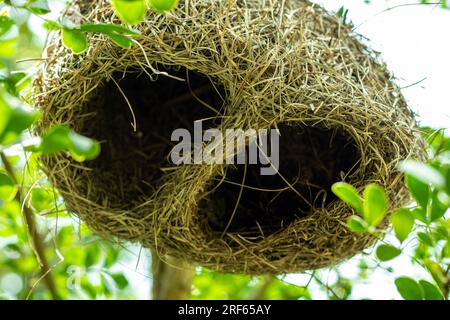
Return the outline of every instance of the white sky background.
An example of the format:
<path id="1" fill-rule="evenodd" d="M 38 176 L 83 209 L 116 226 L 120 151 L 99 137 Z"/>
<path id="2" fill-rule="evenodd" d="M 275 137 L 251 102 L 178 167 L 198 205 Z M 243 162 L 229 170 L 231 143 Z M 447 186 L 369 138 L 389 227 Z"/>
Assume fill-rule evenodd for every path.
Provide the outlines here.
<path id="1" fill-rule="evenodd" d="M 420 115 L 421 124 L 430 126 L 447 128 L 447 133 L 450 126 L 450 104 L 449 100 L 450 82 L 450 10 L 444 10 L 434 5 L 425 5 L 417 4 L 418 0 L 371 0 L 371 4 L 365 4 L 363 0 L 316 0 L 312 1 L 321 4 L 330 10 L 337 11 L 342 5 L 349 10 L 347 18 L 354 22 L 354 26 L 359 26 L 356 31 L 369 39 L 371 47 L 380 52 L 388 67 L 398 79 L 399 86 L 405 87 L 424 79 L 420 84 L 403 89 L 403 93 L 407 99 L 411 108 Z M 387 8 L 405 4 L 414 4 L 416 5 L 398 7 L 384 12 Z"/>
<path id="2" fill-rule="evenodd" d="M 450 10 L 444 10 L 433 5 L 420 5 L 404 6 L 383 12 L 388 8 L 403 4 L 416 4 L 419 0 L 372 0 L 370 4 L 365 4 L 363 0 L 314 0 L 329 10 L 336 11 L 342 6 L 349 10 L 347 17 L 358 27 L 356 31 L 369 39 L 371 47 L 380 52 L 388 67 L 398 79 L 398 84 L 402 87 L 406 87 L 403 92 L 411 108 L 418 114 L 421 124 L 450 130 Z M 376 299 L 400 299 L 393 282 L 397 276 L 404 275 L 423 278 L 427 275 L 418 267 L 413 267 L 407 257 L 400 257 L 389 263 L 384 263 L 383 266 L 393 266 L 397 273 L 389 274 L 380 269 L 371 275 L 368 281 L 354 286 L 352 298 L 357 299 L 365 298 Z M 149 299 L 151 279 L 148 254 L 144 254 L 136 270 L 138 247 L 134 247 L 136 254 L 131 254 L 129 265 L 119 267 L 132 280 L 132 285 L 141 299 Z M 340 267 L 343 277 L 356 278 L 358 269 L 356 260 L 351 260 Z M 284 280 L 300 285 L 305 285 L 310 277 L 301 275 L 290 275 Z M 315 299 L 326 298 L 325 294 L 312 285 L 310 288 Z M 333 284 L 335 276 L 333 272 L 323 271 L 323 278 Z M 33 19 L 29 22 L 38 29 L 42 21 Z M 409 86 L 423 79 L 418 85 Z"/>

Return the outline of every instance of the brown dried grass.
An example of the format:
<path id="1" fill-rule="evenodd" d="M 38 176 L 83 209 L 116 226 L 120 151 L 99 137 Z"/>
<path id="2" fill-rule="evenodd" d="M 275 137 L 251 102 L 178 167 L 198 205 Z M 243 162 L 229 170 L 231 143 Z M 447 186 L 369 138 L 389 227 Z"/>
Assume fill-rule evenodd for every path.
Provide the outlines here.
<path id="1" fill-rule="evenodd" d="M 35 104 L 45 112 L 38 131 L 57 124 L 64 124 L 82 133 L 104 139 L 101 160 L 79 164 L 64 155 L 41 158 L 43 167 L 64 198 L 68 208 L 102 236 L 141 243 L 159 252 L 216 270 L 257 274 L 279 274 L 331 266 L 354 255 L 374 243 L 375 239 L 367 234 L 355 234 L 348 231 L 345 220 L 354 213 L 348 206 L 332 197 L 328 185 L 313 194 L 328 194 L 329 200 L 313 206 L 310 211 L 296 217 L 296 201 L 290 203 L 291 212 L 280 213 L 290 222 L 267 233 L 259 228 L 246 233 L 245 229 L 218 230 L 211 227 L 211 214 L 217 219 L 218 202 L 214 190 L 220 188 L 234 167 L 230 165 L 201 165 L 169 166 L 151 156 L 155 141 L 150 140 L 139 147 L 123 137 L 134 135 L 132 125 L 123 126 L 123 121 L 132 122 L 129 108 L 137 114 L 138 107 L 122 103 L 123 113 L 103 109 L 121 98 L 114 86 L 126 86 L 126 79 L 147 79 L 149 87 L 163 91 L 167 87 L 157 84 L 170 75 L 182 77 L 188 69 L 191 76 L 205 75 L 211 82 L 210 89 L 202 99 L 218 108 L 211 126 L 224 130 L 228 128 L 272 128 L 284 125 L 321 130 L 344 136 L 357 151 L 357 163 L 353 170 L 339 173 L 339 178 L 353 184 L 360 190 L 370 182 L 385 186 L 393 207 L 403 205 L 408 199 L 402 176 L 396 169 L 400 160 L 426 156 L 413 115 L 378 55 L 364 44 L 364 40 L 337 17 L 306 1 L 234 0 L 225 1 L 185 0 L 173 12 L 165 14 L 148 13 L 146 21 L 137 27 L 141 32 L 132 48 L 123 51 L 100 34 L 91 36 L 89 50 L 81 56 L 72 55 L 62 45 L 58 34 L 54 34 L 47 47 L 46 63 L 36 83 Z M 100 22 L 117 22 L 108 1 L 79 1 L 68 13 L 72 19 Z M 153 111 L 142 116 L 146 122 L 139 125 L 145 129 L 156 115 L 165 111 L 151 93 L 131 81 L 124 93 L 131 100 L 142 97 L 151 102 Z M 303 178 L 296 172 L 287 172 L 286 180 L 291 182 Z M 180 121 L 197 117 L 187 111 L 181 114 Z M 152 134 L 163 128 L 156 119 L 152 124 Z M 315 149 L 328 150 L 327 141 L 322 141 Z M 117 152 L 134 151 L 118 161 Z M 197 99 L 190 99 L 192 106 L 202 108 Z M 243 210 L 235 212 L 234 219 L 245 213 L 245 202 Z M 208 100 L 213 94 L 221 97 L 218 101 Z M 156 158 L 164 160 L 165 148 Z M 191 81 L 189 86 L 194 87 L 199 82 Z M 292 191 L 292 184 L 284 189 Z"/>

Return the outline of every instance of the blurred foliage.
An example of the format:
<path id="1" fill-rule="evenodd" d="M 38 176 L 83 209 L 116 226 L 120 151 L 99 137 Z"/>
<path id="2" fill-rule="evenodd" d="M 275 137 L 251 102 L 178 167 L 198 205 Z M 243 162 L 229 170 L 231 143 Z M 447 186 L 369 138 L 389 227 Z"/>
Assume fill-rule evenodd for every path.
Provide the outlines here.
<path id="1" fill-rule="evenodd" d="M 51 278 L 58 298 L 65 299 L 130 299 L 142 297 L 131 280 L 134 270 L 129 271 L 127 265 L 136 264 L 136 257 L 130 258 L 128 245 L 114 243 L 100 239 L 66 210 L 61 198 L 40 170 L 37 159 L 41 153 L 51 154 L 64 152 L 78 161 L 95 158 L 100 152 L 98 143 L 65 127 L 53 127 L 40 137 L 33 136 L 30 129 L 41 115 L 27 104 L 31 81 L 38 67 L 47 32 L 54 30 L 62 33 L 64 44 L 75 54 L 81 54 L 89 49 L 88 33 L 100 33 L 121 47 L 127 48 L 133 45 L 138 31 L 129 26 L 141 22 L 149 9 L 162 14 L 176 6 L 178 0 L 112 0 L 113 7 L 125 25 L 84 23 L 76 26 L 59 15 L 70 1 L 52 0 L 0 0 L 0 155 L 2 159 L 0 169 L 0 299 L 50 299 L 55 297 L 44 278 Z M 221 274 L 199 269 L 194 279 L 192 295 L 194 299 L 312 299 L 319 293 L 330 299 L 350 299 L 357 284 L 370 278 L 373 270 L 382 269 L 389 273 L 394 271 L 382 264 L 399 256 L 408 255 L 407 246 L 412 245 L 411 263 L 423 267 L 431 276 L 427 279 L 413 279 L 402 276 L 395 280 L 396 287 L 404 299 L 441 299 L 448 296 L 450 247 L 449 239 L 450 223 L 445 214 L 450 204 L 450 140 L 442 131 L 424 128 L 425 135 L 429 140 L 432 159 L 429 163 L 405 163 L 403 169 L 407 174 L 407 184 L 418 205 L 399 209 L 392 216 L 391 220 L 397 243 L 382 242 L 375 250 L 376 260 L 371 252 L 363 254 L 353 278 L 346 277 L 337 269 L 328 270 L 334 277 L 330 280 L 321 272 L 308 273 L 303 287 L 291 284 L 284 277 L 256 277 Z M 340 197 L 355 209 L 355 215 L 349 221 L 349 228 L 356 232 L 369 232 L 381 238 L 385 235 L 376 228 L 386 214 L 387 202 L 383 189 L 376 185 L 369 185 L 362 196 L 351 186 L 341 183 L 332 188 Z M 29 212 L 38 232 L 30 232 Z M 348 12 L 342 7 L 337 14 L 345 20 Z M 42 257 L 49 264 L 49 270 L 42 269 Z M 44 252 L 39 252 L 37 244 L 41 244 Z M 442 1 L 442 7 L 447 7 L 446 1 Z"/>
<path id="2" fill-rule="evenodd" d="M 275 277 L 256 277 L 240 275 L 233 275 L 216 273 L 203 270 L 194 277 L 192 299 L 205 299 L 209 300 L 222 299 L 232 299 L 236 300 L 249 299 L 284 299 L 288 300 L 305 299 L 309 300 L 311 297 L 307 288 L 287 283 Z"/>
<path id="3" fill-rule="evenodd" d="M 429 128 L 423 128 L 423 133 L 429 144 L 430 160 L 426 163 L 411 160 L 402 162 L 399 168 L 405 173 L 405 182 L 416 204 L 395 210 L 390 217 L 391 226 L 397 239 L 397 243 L 381 243 L 376 249 L 376 257 L 382 262 L 389 261 L 403 254 L 409 254 L 405 249 L 406 240 L 411 240 L 414 254 L 410 257 L 411 263 L 419 265 L 427 271 L 433 282 L 422 279 L 418 280 L 402 276 L 395 279 L 395 284 L 401 296 L 405 299 L 448 299 L 450 288 L 450 222 L 448 215 L 450 204 L 450 138 L 446 137 L 443 130 L 436 130 Z M 380 186 L 368 185 L 365 189 L 362 197 L 354 187 L 342 181 L 333 185 L 332 191 L 342 200 L 351 206 L 357 214 L 349 218 L 348 223 L 349 229 L 357 233 L 365 232 L 370 233 L 382 240 L 384 236 L 383 231 L 376 229 L 387 213 L 388 202 L 384 189 Z"/>

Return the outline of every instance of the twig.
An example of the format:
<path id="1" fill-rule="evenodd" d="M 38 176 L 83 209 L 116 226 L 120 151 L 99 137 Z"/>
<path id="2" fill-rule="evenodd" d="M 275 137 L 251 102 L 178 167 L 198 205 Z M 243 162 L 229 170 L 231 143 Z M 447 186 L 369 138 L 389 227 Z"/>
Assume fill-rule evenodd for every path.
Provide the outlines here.
<path id="1" fill-rule="evenodd" d="M 24 203 L 22 207 L 22 212 L 24 220 L 30 240 L 30 243 L 35 253 L 41 268 L 41 277 L 44 281 L 51 295 L 53 300 L 58 300 L 60 297 L 56 289 L 56 285 L 52 276 L 50 265 L 45 255 L 45 246 L 42 237 L 37 230 L 33 212 L 31 208 Z M 16 194 L 15 198 L 20 204 L 22 201 L 22 191 L 19 185 L 12 166 L 11 164 L 3 152 L 0 152 L 0 156 L 6 171 L 13 181 L 19 188 Z"/>
<path id="2" fill-rule="evenodd" d="M 153 281 L 152 296 L 153 300 L 185 300 L 190 299 L 191 295 L 193 277 L 195 273 L 195 268 L 185 262 L 169 256 L 161 257 L 159 255 L 156 251 L 152 250 L 152 267 Z"/>
<path id="3" fill-rule="evenodd" d="M 270 276 L 266 276 L 263 283 L 253 294 L 250 298 L 250 300 L 263 300 L 265 296 L 268 289 L 272 283 L 273 278 Z"/>
<path id="4" fill-rule="evenodd" d="M 447 300 L 449 299 L 450 283 L 450 276 L 449 274 L 450 270 L 450 266 L 449 264 L 445 272 L 446 281 L 445 282 L 443 285 L 443 291 L 444 299 Z"/>

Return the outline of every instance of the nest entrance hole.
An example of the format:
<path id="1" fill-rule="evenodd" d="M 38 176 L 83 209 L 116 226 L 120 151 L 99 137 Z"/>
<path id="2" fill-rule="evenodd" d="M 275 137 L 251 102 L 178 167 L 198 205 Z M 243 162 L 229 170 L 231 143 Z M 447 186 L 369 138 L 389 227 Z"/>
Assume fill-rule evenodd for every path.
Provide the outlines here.
<path id="1" fill-rule="evenodd" d="M 342 177 L 354 171 L 357 163 L 360 158 L 358 150 L 353 140 L 337 130 L 305 126 L 282 124 L 278 126 L 280 134 L 279 143 L 279 174 L 269 176 L 260 174 L 261 165 L 247 164 L 236 165 L 227 169 L 225 180 L 217 179 L 212 188 L 212 194 L 205 200 L 209 208 L 207 215 L 208 224 L 213 231 L 223 233 L 227 231 L 250 237 L 265 237 L 278 231 L 287 226 L 296 219 L 304 217 L 313 212 L 315 208 L 325 206 L 337 199 L 331 191 L 332 184 L 342 179 Z M 242 179 L 246 170 L 245 180 Z M 286 181 L 292 186 L 290 188 Z"/>
<path id="2" fill-rule="evenodd" d="M 162 167 L 173 166 L 168 155 L 177 142 L 171 142 L 171 133 L 178 128 L 186 128 L 193 134 L 194 121 L 203 120 L 203 128 L 214 127 L 223 106 L 225 94 L 224 89 L 202 74 L 182 68 L 165 67 L 159 64 L 158 69 L 167 72 L 171 77 L 159 74 L 156 80 L 152 80 L 143 72 L 129 72 L 124 75 L 118 74 L 97 91 L 94 98 L 90 100 L 84 113 L 88 118 L 83 121 L 80 132 L 101 142 L 101 154 L 97 159 L 86 164 L 91 169 L 91 177 L 97 200 L 107 198 L 110 206 L 125 209 L 129 209 L 154 191 L 163 174 Z"/>

